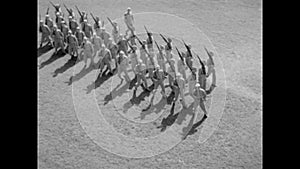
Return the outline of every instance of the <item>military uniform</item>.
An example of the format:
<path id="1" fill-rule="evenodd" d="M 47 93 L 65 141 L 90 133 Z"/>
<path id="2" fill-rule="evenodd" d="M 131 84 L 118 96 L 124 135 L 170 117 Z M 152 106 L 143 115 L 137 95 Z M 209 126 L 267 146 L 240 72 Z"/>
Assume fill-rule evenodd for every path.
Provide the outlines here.
<path id="1" fill-rule="evenodd" d="M 204 112 L 204 114 L 208 114 L 207 113 L 204 103 L 206 95 L 206 94 L 205 90 L 201 88 L 199 83 L 197 83 L 194 88 L 193 91 L 193 99 L 194 97 L 193 109 L 194 113 L 199 105 L 200 105 L 200 107 Z"/>
<path id="2" fill-rule="evenodd" d="M 184 81 L 187 81 L 186 72 L 187 67 L 184 62 L 184 59 L 183 62 L 180 58 L 177 62 L 177 64 L 178 72 L 181 73 L 182 77 L 186 80 Z"/>
<path id="3" fill-rule="evenodd" d="M 65 54 L 64 44 L 63 41 L 64 37 L 63 33 L 58 29 L 55 27 L 53 32 L 54 42 L 55 49 L 55 53 L 57 53 L 57 49 L 60 47 Z"/>
<path id="4" fill-rule="evenodd" d="M 150 78 L 153 78 L 155 68 L 155 64 L 154 57 L 152 55 L 148 55 L 146 65 L 149 75 Z"/>
<path id="5" fill-rule="evenodd" d="M 122 38 L 117 42 L 119 43 L 117 43 L 119 51 L 123 51 L 127 57 L 128 51 L 128 46 L 127 41 L 124 37 L 120 37 Z"/>
<path id="6" fill-rule="evenodd" d="M 82 31 L 84 32 L 86 37 L 89 38 L 91 38 L 92 34 L 93 36 L 93 31 L 92 26 L 88 23 L 87 22 L 86 20 L 85 20 L 82 27 Z"/>
<path id="7" fill-rule="evenodd" d="M 121 73 L 124 72 L 126 81 L 129 82 L 130 80 L 130 78 L 127 71 L 127 68 L 129 64 L 128 58 L 124 53 L 123 51 L 120 51 L 118 59 L 118 76 L 120 79 L 124 79 L 121 77 Z"/>
<path id="8" fill-rule="evenodd" d="M 64 42 L 66 42 L 66 38 L 68 34 L 69 30 L 68 26 L 65 24 L 65 21 L 62 21 L 61 30 L 64 36 Z"/>
<path id="9" fill-rule="evenodd" d="M 206 75 L 204 71 L 200 68 L 198 70 L 198 82 L 199 82 L 202 89 L 206 90 Z"/>
<path id="10" fill-rule="evenodd" d="M 48 16 L 50 15 L 46 15 L 45 22 L 45 23 L 49 28 L 52 34 L 53 30 L 53 26 L 54 26 L 52 19 Z"/>
<path id="11" fill-rule="evenodd" d="M 115 43 L 117 43 L 119 39 L 120 34 L 120 30 L 116 22 L 112 22 L 114 23 L 114 26 L 112 30 L 112 36 Z"/>
<path id="12" fill-rule="evenodd" d="M 159 50 L 159 53 L 157 53 L 156 57 L 157 55 L 156 61 L 157 59 L 158 64 L 160 67 L 161 68 L 162 68 L 165 73 L 166 71 L 166 65 L 164 57 L 165 59 L 165 57 L 162 51 L 162 48 L 160 52 Z"/>
<path id="13" fill-rule="evenodd" d="M 185 81 L 186 81 L 181 74 L 178 74 L 176 80 L 177 80 L 177 84 L 179 88 L 179 93 L 182 100 L 182 103 L 184 107 L 186 107 L 185 96 L 184 98 L 185 88 Z"/>
<path id="14" fill-rule="evenodd" d="M 148 86 L 147 81 L 145 76 L 146 72 L 146 65 L 141 62 L 143 61 L 139 60 L 137 65 L 135 66 L 135 70 L 137 78 L 137 82 L 135 86 L 135 90 L 137 90 L 137 88 L 141 85 L 141 81 L 145 82 L 144 83 L 144 86 L 147 90 L 148 88 Z"/>
<path id="15" fill-rule="evenodd" d="M 94 50 L 95 52 L 93 53 L 98 54 L 96 53 L 100 50 L 101 46 L 103 43 L 102 39 L 98 36 L 97 37 L 96 33 L 94 33 L 92 38 L 91 41 L 94 46 Z"/>
<path id="16" fill-rule="evenodd" d="M 51 43 L 51 31 L 47 25 L 45 24 L 43 23 L 45 22 L 39 22 L 41 23 L 40 28 L 39 32 L 40 31 L 42 35 L 41 36 L 41 40 L 40 47 L 42 47 L 42 45 L 44 42 L 48 42 L 48 44 Z"/>
<path id="17" fill-rule="evenodd" d="M 172 88 L 174 84 L 175 76 L 175 71 L 174 73 L 175 69 L 175 64 L 174 66 L 175 62 L 175 59 L 173 58 L 174 59 L 170 59 L 169 64 L 169 66 L 167 70 L 169 82 L 170 87 Z"/>
<path id="18" fill-rule="evenodd" d="M 164 83 L 164 80 L 165 78 L 163 69 L 162 69 L 158 66 L 155 70 L 153 78 L 154 82 L 154 89 L 155 91 L 153 92 L 157 92 L 156 91 L 158 87 L 159 86 L 160 86 L 162 91 L 161 94 L 164 95 L 162 96 L 166 98 Z"/>
<path id="19" fill-rule="evenodd" d="M 94 51 L 92 43 L 85 37 L 84 40 L 83 50 L 84 54 L 83 57 L 85 64 L 86 68 L 87 66 L 87 59 L 90 58 L 91 60 L 91 65 L 93 61 L 93 57 Z"/>
<path id="20" fill-rule="evenodd" d="M 189 93 L 193 98 L 193 90 L 197 82 L 197 81 L 196 77 L 197 79 L 195 72 L 196 74 L 196 68 L 192 68 L 192 73 L 189 75 L 188 80 Z"/>
<path id="21" fill-rule="evenodd" d="M 68 48 L 68 53 L 73 56 L 76 54 L 77 58 L 78 56 L 78 43 L 77 39 L 75 35 L 74 36 L 70 30 L 67 37 L 67 43 L 69 47 Z"/>
<path id="22" fill-rule="evenodd" d="M 109 39 L 111 36 L 105 29 L 106 28 L 101 28 L 100 38 L 102 39 L 104 44 L 106 45 L 104 46 L 107 46 Z"/>
<path id="23" fill-rule="evenodd" d="M 148 57 L 146 55 L 146 51 L 145 46 L 141 46 L 139 50 L 140 52 L 140 58 L 145 65 L 146 65 L 146 69 L 148 69 L 147 65 L 147 61 Z"/>
<path id="24" fill-rule="evenodd" d="M 128 8 L 126 13 L 124 15 L 124 21 L 128 29 L 125 31 L 127 32 L 129 31 L 134 32 L 135 30 L 133 23 L 134 22 L 133 13 L 132 15 L 131 10 L 132 9 Z"/>
<path id="25" fill-rule="evenodd" d="M 69 22 L 69 27 L 73 34 L 75 34 L 76 30 L 79 25 L 73 17 Z"/>
<path id="26" fill-rule="evenodd" d="M 100 57 L 99 61 L 100 65 L 99 64 L 100 74 L 101 74 L 105 65 L 106 65 L 108 70 L 112 73 L 111 62 L 112 58 L 111 60 L 111 54 L 109 49 L 107 49 L 102 43 L 102 46 L 98 55 Z"/>
<path id="27" fill-rule="evenodd" d="M 76 31 L 75 35 L 78 41 L 78 46 L 81 47 L 82 47 L 83 41 L 83 40 L 85 36 L 84 32 L 81 30 L 80 29 L 78 26 L 76 29 Z"/>
<path id="28" fill-rule="evenodd" d="M 129 54 L 129 58 L 130 57 L 132 72 L 133 71 L 136 75 L 135 68 L 138 63 L 138 57 L 135 50 L 134 52 L 133 50 L 133 52 Z M 137 49 L 134 45 L 136 51 L 136 49 Z"/>

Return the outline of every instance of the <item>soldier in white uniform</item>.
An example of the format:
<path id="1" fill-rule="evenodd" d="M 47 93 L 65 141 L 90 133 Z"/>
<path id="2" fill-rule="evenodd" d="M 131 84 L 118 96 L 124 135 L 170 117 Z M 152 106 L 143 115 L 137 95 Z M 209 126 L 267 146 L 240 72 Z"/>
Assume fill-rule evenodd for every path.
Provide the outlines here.
<path id="1" fill-rule="evenodd" d="M 50 44 L 52 45 L 51 35 L 51 31 L 49 27 L 45 24 L 43 20 L 40 20 L 40 26 L 39 30 L 41 34 L 40 47 L 41 48 L 44 42 L 47 42 L 47 45 Z"/>
<path id="2" fill-rule="evenodd" d="M 69 29 L 68 35 L 66 39 L 67 39 L 67 43 L 69 47 L 68 46 L 68 50 L 69 56 L 70 54 L 73 58 L 74 57 L 76 53 L 76 57 L 78 57 L 78 41 L 75 35 L 71 33 L 73 32 L 70 30 Z"/>
<path id="3" fill-rule="evenodd" d="M 145 76 L 146 74 L 146 66 L 139 58 L 137 65 L 135 66 L 135 70 L 137 78 L 137 81 L 135 85 L 135 90 L 137 90 L 137 88 L 142 84 L 142 80 L 144 82 L 142 87 L 146 90 L 149 90 L 148 87 L 147 81 Z"/>
<path id="4" fill-rule="evenodd" d="M 129 62 L 128 58 L 123 51 L 120 51 L 119 54 L 117 61 L 118 59 L 118 77 L 122 80 L 124 79 L 121 76 L 121 75 L 123 71 L 125 75 L 125 79 L 128 83 L 129 82 L 131 81 L 127 71 L 127 67 L 129 66 Z"/>
<path id="5" fill-rule="evenodd" d="M 163 45 L 160 45 L 159 48 L 159 52 L 157 54 L 157 58 L 156 59 L 158 63 L 158 64 L 160 67 L 161 68 L 162 68 L 165 73 L 166 71 L 166 67 L 165 58 L 165 54 L 163 52 L 164 48 Z"/>
<path id="6" fill-rule="evenodd" d="M 56 25 L 54 25 L 54 30 L 52 34 L 53 34 L 54 43 L 55 49 L 55 54 L 57 54 L 58 48 L 62 48 L 60 49 L 64 52 L 62 53 L 66 53 L 64 47 L 63 39 L 64 37 L 63 33 L 58 29 Z"/>
<path id="7" fill-rule="evenodd" d="M 92 39 L 91 40 L 91 41 L 94 46 L 94 53 L 96 56 L 101 47 L 103 43 L 102 39 L 94 32 L 93 35 Z"/>
<path id="8" fill-rule="evenodd" d="M 124 34 L 128 34 L 128 33 L 130 30 L 133 34 L 135 30 L 133 23 L 134 25 L 134 18 L 132 12 L 131 13 L 131 9 L 132 8 L 128 7 L 126 13 L 124 15 L 124 21 L 127 27 L 126 33 Z"/>
<path id="9" fill-rule="evenodd" d="M 89 57 L 91 61 L 90 65 L 91 64 L 93 64 L 93 60 L 94 50 L 92 43 L 89 41 L 87 37 L 84 37 L 83 44 L 83 48 L 82 53 L 83 51 L 83 57 L 85 64 L 85 68 L 87 68 L 87 61 Z"/>

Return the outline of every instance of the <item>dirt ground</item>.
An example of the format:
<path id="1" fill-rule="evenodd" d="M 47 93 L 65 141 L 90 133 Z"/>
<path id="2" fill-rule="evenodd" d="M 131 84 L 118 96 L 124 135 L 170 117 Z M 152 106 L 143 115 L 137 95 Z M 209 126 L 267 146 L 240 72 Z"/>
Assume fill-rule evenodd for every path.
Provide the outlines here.
<path id="1" fill-rule="evenodd" d="M 193 135 L 166 152 L 152 157 L 138 159 L 119 156 L 105 150 L 96 144 L 86 133 L 80 124 L 75 111 L 72 96 L 72 86 L 68 84 L 69 80 L 73 75 L 73 64 L 69 55 L 62 57 L 51 57 L 53 49 L 38 57 L 38 111 L 38 131 L 38 165 L 40 169 L 76 168 L 93 169 L 99 168 L 112 169 L 135 168 L 139 169 L 150 168 L 251 168 L 262 168 L 262 74 L 261 64 L 262 60 L 261 17 L 262 3 L 258 0 L 189 0 L 185 1 L 173 0 L 127 0 L 116 0 L 112 1 L 94 0 L 79 1 L 75 0 L 57 1 L 53 0 L 52 2 L 64 3 L 73 9 L 76 4 L 79 8 L 100 16 L 104 19 L 108 16 L 113 19 L 121 17 L 129 5 L 134 13 L 147 12 L 159 12 L 173 14 L 185 19 L 192 23 L 207 35 L 216 50 L 225 70 L 226 80 L 226 100 L 223 114 L 217 129 L 209 139 L 200 145 L 197 141 L 197 134 Z M 38 0 L 38 11 L 43 14 L 49 5 L 50 13 L 53 17 L 53 10 L 48 1 Z M 96 97 L 100 105 L 102 94 L 99 90 L 106 85 L 101 85 L 96 92 Z M 84 75 L 76 84 L 81 84 L 88 75 Z M 151 135 L 152 128 L 150 126 L 147 131 Z M 109 118 L 110 114 L 105 114 L 105 118 Z"/>

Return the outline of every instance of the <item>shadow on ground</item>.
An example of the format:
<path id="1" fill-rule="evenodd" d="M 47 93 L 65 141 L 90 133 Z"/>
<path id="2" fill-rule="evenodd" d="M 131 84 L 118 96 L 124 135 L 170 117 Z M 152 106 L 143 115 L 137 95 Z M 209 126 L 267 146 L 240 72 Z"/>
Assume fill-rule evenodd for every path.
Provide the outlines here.
<path id="1" fill-rule="evenodd" d="M 45 45 L 40 48 L 38 48 L 37 53 L 38 57 L 39 57 L 46 53 L 52 49 L 54 48 L 50 45 L 52 44 L 47 44 L 49 45 Z"/>
<path id="2" fill-rule="evenodd" d="M 41 63 L 41 64 L 39 68 L 40 69 L 41 69 L 47 65 L 51 64 L 52 63 L 56 60 L 66 55 L 65 54 L 62 50 L 60 50 L 56 53 L 58 54 L 54 54 L 54 52 L 49 59 Z"/>
<path id="3" fill-rule="evenodd" d="M 53 77 L 55 77 L 59 74 L 62 74 L 63 73 L 76 64 L 77 60 L 77 58 L 75 57 L 71 57 L 63 66 L 55 70 L 53 74 Z"/>

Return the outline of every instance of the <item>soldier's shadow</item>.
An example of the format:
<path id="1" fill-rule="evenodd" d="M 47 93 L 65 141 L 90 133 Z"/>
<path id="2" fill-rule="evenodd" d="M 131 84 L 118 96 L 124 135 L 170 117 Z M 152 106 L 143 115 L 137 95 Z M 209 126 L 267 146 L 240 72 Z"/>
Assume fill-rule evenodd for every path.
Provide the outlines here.
<path id="1" fill-rule="evenodd" d="M 120 87 L 123 81 L 123 79 L 109 94 L 105 96 L 104 101 L 105 101 L 104 104 L 105 105 L 118 96 L 122 96 L 122 95 L 126 90 L 127 88 L 128 90 L 129 83 L 127 83 L 117 90 L 118 87 Z"/>
<path id="2" fill-rule="evenodd" d="M 54 48 L 50 45 L 52 44 L 47 44 L 49 45 L 45 45 L 40 48 L 38 48 L 37 53 L 38 57 L 39 57 L 46 53 L 52 49 Z"/>
<path id="3" fill-rule="evenodd" d="M 99 87 L 106 81 L 114 75 L 115 74 L 105 73 L 109 70 L 107 68 L 102 74 L 102 75 L 101 77 L 99 73 L 97 77 L 97 78 L 92 84 L 88 85 L 86 91 L 87 91 L 86 93 L 88 94 L 93 90 Z"/>
<path id="4" fill-rule="evenodd" d="M 167 117 L 162 119 L 161 123 L 158 127 L 157 125 L 157 128 L 161 128 L 161 132 L 165 131 L 168 126 L 172 126 L 176 120 L 179 114 L 179 112 L 175 114 L 174 115 L 175 107 L 175 102 L 173 102 L 170 112 L 170 113 Z"/>
<path id="5" fill-rule="evenodd" d="M 153 83 L 150 87 L 149 85 L 149 91 L 145 90 L 142 91 L 139 95 L 140 96 L 136 96 L 136 91 L 133 92 L 133 95 L 131 99 L 123 105 L 123 112 L 126 113 L 127 113 L 128 110 L 134 105 L 138 105 L 143 101 L 145 100 L 145 97 L 149 97 L 154 88 L 154 84 Z"/>
<path id="6" fill-rule="evenodd" d="M 77 58 L 75 57 L 71 57 L 63 66 L 55 70 L 53 74 L 53 77 L 55 77 L 59 74 L 63 73 L 76 64 L 77 60 Z"/>
<path id="7" fill-rule="evenodd" d="M 56 60 L 66 55 L 65 54 L 61 49 L 59 50 L 58 50 L 57 54 L 55 54 L 53 53 L 49 59 L 41 63 L 39 69 L 41 69 L 45 66 L 50 64 Z"/>
<path id="8" fill-rule="evenodd" d="M 70 85 L 75 82 L 79 80 L 89 73 L 93 70 L 94 70 L 94 67 L 90 64 L 88 68 L 83 67 L 83 69 L 78 73 L 77 74 L 70 77 L 68 82 L 65 82 L 69 85 Z"/>

